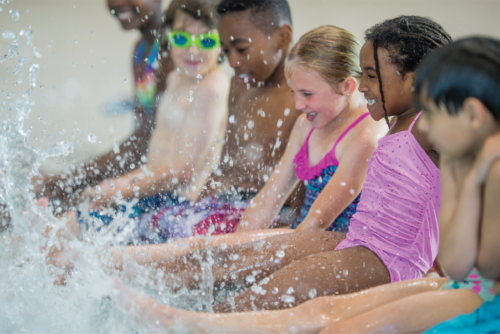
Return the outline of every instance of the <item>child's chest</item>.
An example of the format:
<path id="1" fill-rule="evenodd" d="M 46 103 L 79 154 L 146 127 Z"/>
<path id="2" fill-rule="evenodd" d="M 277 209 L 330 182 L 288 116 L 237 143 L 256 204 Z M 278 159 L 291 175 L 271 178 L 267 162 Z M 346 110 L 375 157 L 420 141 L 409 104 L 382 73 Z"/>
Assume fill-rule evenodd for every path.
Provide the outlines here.
<path id="1" fill-rule="evenodd" d="M 186 89 L 177 89 L 173 88 L 165 93 L 159 108 L 156 122 L 156 126 L 165 129 L 176 131 L 183 128 L 188 123 L 193 120 L 193 114 L 196 107 L 194 100 L 194 95 L 195 93 Z"/>

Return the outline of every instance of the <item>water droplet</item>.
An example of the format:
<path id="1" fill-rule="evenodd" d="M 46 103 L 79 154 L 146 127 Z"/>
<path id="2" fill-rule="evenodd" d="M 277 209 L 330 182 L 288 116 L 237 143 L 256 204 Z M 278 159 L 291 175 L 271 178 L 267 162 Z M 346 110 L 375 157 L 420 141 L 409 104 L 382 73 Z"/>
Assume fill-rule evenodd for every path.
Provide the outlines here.
<path id="1" fill-rule="evenodd" d="M 346 186 L 346 182 L 341 182 L 340 185 L 342 186 Z"/>
<path id="2" fill-rule="evenodd" d="M 235 123 L 235 119 L 234 115 L 231 115 L 229 118 L 229 123 L 234 124 Z"/>
<path id="3" fill-rule="evenodd" d="M 230 36 L 230 40 L 233 41 L 234 39 L 234 37 L 232 36 Z"/>
<path id="4" fill-rule="evenodd" d="M 277 125 L 278 129 L 279 128 L 282 126 L 283 122 L 283 120 L 281 119 L 279 119 Z"/>
<path id="5" fill-rule="evenodd" d="M 135 169 L 136 166 L 133 162 L 132 164 L 129 165 L 131 166 L 129 166 L 131 170 Z"/>
<path id="6" fill-rule="evenodd" d="M 317 295 L 317 293 L 316 288 L 315 290 L 314 288 L 310 290 L 308 294 L 308 296 L 312 299 L 316 297 Z"/>
<path id="7" fill-rule="evenodd" d="M 285 256 L 285 252 L 283 250 L 279 250 L 276 252 L 276 256 L 280 258 L 283 258 Z"/>
<path id="8" fill-rule="evenodd" d="M 294 287 L 290 287 L 287 291 L 286 293 L 289 294 L 291 294 L 296 291 L 292 288 Z"/>
<path id="9" fill-rule="evenodd" d="M 253 275 L 249 275 L 247 276 L 246 277 L 246 281 L 248 284 L 252 284 L 256 282 L 256 280 L 254 276 Z"/>
<path id="10" fill-rule="evenodd" d="M 45 122 L 45 120 L 43 116 L 41 115 L 38 116 L 39 121 L 44 122 Z"/>
<path id="11" fill-rule="evenodd" d="M 265 174 L 264 173 L 263 178 L 264 182 L 267 182 L 269 178 L 269 176 Z"/>
<path id="12" fill-rule="evenodd" d="M 124 81 L 126 84 L 128 82 L 128 78 L 125 78 Z"/>
<path id="13" fill-rule="evenodd" d="M 203 77 L 201 74 L 198 74 L 196 77 L 196 79 L 200 80 L 204 78 Z"/>
<path id="14" fill-rule="evenodd" d="M 18 11 L 12 11 L 11 15 L 13 20 L 16 21 L 18 21 L 20 18 L 20 12 Z"/>
<path id="15" fill-rule="evenodd" d="M 276 287 L 275 286 L 272 290 L 272 294 L 277 294 L 279 291 L 280 290 Z"/>
<path id="16" fill-rule="evenodd" d="M 138 187 L 140 186 L 134 186 L 133 189 L 134 192 L 138 192 L 140 188 Z"/>
<path id="17" fill-rule="evenodd" d="M 87 138 L 90 143 L 96 143 L 97 139 L 97 136 L 95 134 L 91 133 L 89 133 Z"/>
<path id="18" fill-rule="evenodd" d="M 349 191 L 351 195 L 354 195 L 355 194 L 355 190 L 354 189 L 350 189 L 350 191 Z"/>
<path id="19" fill-rule="evenodd" d="M 74 44 L 78 44 L 78 40 L 76 40 L 75 39 Z"/>
<path id="20" fill-rule="evenodd" d="M 63 129 L 63 130 L 60 131 L 60 134 L 63 135 L 67 132 Z"/>
<path id="21" fill-rule="evenodd" d="M 114 15 L 115 14 L 115 10 L 113 9 L 112 8 L 110 12 L 112 12 L 110 13 Z"/>
<path id="22" fill-rule="evenodd" d="M 254 121 L 250 120 L 248 123 L 248 127 L 249 129 L 253 129 L 254 127 Z"/>
<path id="23" fill-rule="evenodd" d="M 295 297 L 287 295 L 282 295 L 281 297 L 281 301 L 285 303 L 293 303 L 295 301 Z"/>
<path id="24" fill-rule="evenodd" d="M 321 213 L 321 210 L 317 209 L 319 210 L 316 210 L 316 213 L 319 214 Z"/>
<path id="25" fill-rule="evenodd" d="M 115 187 L 114 183 L 112 182 L 114 181 L 110 181 L 109 184 L 110 189 L 114 189 Z"/>
<path id="26" fill-rule="evenodd" d="M 193 96 L 189 96 L 187 99 L 187 100 L 189 103 L 193 102 L 194 99 Z"/>
<path id="27" fill-rule="evenodd" d="M 288 108 L 286 108 L 284 112 L 284 115 L 287 116 L 290 114 L 290 109 Z"/>
<path id="28" fill-rule="evenodd" d="M 148 162 L 148 158 L 144 155 L 141 156 L 141 160 L 143 163 L 147 163 Z"/>

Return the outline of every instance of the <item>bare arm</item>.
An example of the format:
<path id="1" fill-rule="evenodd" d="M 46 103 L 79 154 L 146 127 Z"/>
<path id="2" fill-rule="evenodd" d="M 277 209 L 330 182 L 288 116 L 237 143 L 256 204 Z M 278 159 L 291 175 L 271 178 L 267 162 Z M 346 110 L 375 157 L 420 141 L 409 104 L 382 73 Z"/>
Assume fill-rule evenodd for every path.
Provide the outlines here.
<path id="1" fill-rule="evenodd" d="M 237 231 L 239 232 L 263 229 L 267 228 L 272 225 L 276 216 L 299 181 L 295 174 L 294 164 L 293 160 L 300 149 L 310 128 L 305 121 L 305 117 L 300 117 L 296 122 L 290 136 L 288 144 L 284 154 L 277 165 L 269 180 L 254 198 L 250 202 L 249 206 L 245 211 L 240 221 Z"/>
<path id="2" fill-rule="evenodd" d="M 484 189 L 484 201 L 483 212 L 480 230 L 480 242 L 477 261 L 477 268 L 484 277 L 496 280 L 500 280 L 500 265 L 499 261 L 500 255 L 500 244 L 498 238 L 500 235 L 500 207 L 499 203 L 500 193 L 500 163 L 495 162 L 491 168 Z"/>
<path id="3" fill-rule="evenodd" d="M 484 269 L 489 277 L 499 273 L 497 264 L 493 263 L 496 258 L 494 254 L 500 250 L 492 239 L 499 230 L 497 226 L 498 215 L 495 200 L 498 196 L 498 179 L 499 167 L 495 167 L 489 172 L 494 163 L 500 156 L 500 135 L 497 134 L 487 139 L 473 165 L 461 183 L 453 181 L 453 171 L 452 166 L 442 166 L 443 191 L 442 196 L 443 205 L 440 226 L 440 246 L 439 255 L 444 270 L 455 280 L 463 280 L 477 262 L 478 266 L 485 265 Z M 483 215 L 482 193 L 484 183 L 488 177 L 488 193 L 485 199 Z M 487 231 L 483 228 L 480 224 L 486 224 Z M 481 228 L 481 245 L 479 245 Z M 482 251 L 478 254 L 480 247 Z M 488 207 L 485 206 L 488 200 Z M 457 190 L 455 194 L 451 192 Z M 485 242 L 483 247 L 483 237 Z"/>
<path id="4" fill-rule="evenodd" d="M 331 179 L 314 202 L 305 219 L 298 227 L 296 231 L 307 231 L 324 230 L 330 226 L 333 222 L 359 194 L 361 191 L 367 175 L 368 163 L 376 146 L 376 141 L 372 139 L 366 140 L 363 134 L 344 147 L 342 157 L 338 167 Z"/>

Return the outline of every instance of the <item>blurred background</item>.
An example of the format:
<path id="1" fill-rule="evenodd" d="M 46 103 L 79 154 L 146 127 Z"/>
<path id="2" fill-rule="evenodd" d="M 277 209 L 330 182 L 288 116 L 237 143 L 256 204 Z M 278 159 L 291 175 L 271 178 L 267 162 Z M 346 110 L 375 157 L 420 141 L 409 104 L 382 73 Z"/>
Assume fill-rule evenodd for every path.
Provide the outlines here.
<path id="1" fill-rule="evenodd" d="M 42 54 L 31 120 L 28 125 L 32 128 L 32 143 L 44 149 L 59 140 L 67 140 L 75 143 L 75 154 L 65 159 L 77 161 L 101 154 L 109 150 L 115 142 L 122 142 L 133 130 L 134 123 L 131 103 L 133 94 L 132 49 L 138 38 L 138 32 L 122 32 L 118 21 L 109 13 L 106 0 L 13 0 L 5 5 L 0 1 L 0 34 L 9 31 L 19 34 L 22 29 L 34 31 L 33 42 Z M 500 0 L 289 0 L 292 10 L 296 40 L 306 31 L 323 24 L 332 24 L 348 29 L 362 39 L 365 29 L 379 22 L 402 14 L 427 16 L 437 21 L 455 38 L 473 35 L 486 35 L 500 38 Z M 0 103 L 8 104 L 7 94 L 20 92 L 19 75 L 12 74 L 19 57 L 14 57 L 0 65 Z M 60 169 L 64 161 L 53 160 L 46 163 L 45 170 L 54 172 Z M 2 38 L 0 42 L 0 55 L 7 53 L 10 41 Z M 18 21 L 12 20 L 13 11 L 19 11 Z M 88 140 L 90 133 L 98 138 L 93 142 Z M 5 118 L 5 110 L 1 110 L 0 119 Z M 20 37 L 21 50 L 26 40 Z M 27 90 L 24 83 L 21 91 Z M 164 1 L 164 9 L 169 1 Z M 23 78 L 27 81 L 27 72 Z"/>

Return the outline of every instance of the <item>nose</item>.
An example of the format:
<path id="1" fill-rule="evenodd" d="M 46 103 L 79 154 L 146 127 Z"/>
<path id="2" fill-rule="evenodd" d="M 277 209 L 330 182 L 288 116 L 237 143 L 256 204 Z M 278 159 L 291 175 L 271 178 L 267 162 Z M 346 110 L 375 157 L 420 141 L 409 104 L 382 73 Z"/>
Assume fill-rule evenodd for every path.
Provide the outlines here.
<path id="1" fill-rule="evenodd" d="M 198 55 L 200 52 L 199 48 L 193 44 L 189 48 L 189 53 L 194 56 Z"/>
<path id="2" fill-rule="evenodd" d="M 358 90 L 362 93 L 367 92 L 368 90 L 368 88 L 365 83 L 363 78 L 361 78 L 358 88 Z"/>
<path id="3" fill-rule="evenodd" d="M 306 104 L 304 103 L 303 99 L 302 99 L 295 94 L 294 95 L 295 106 L 296 110 L 304 110 L 306 108 Z"/>
<path id="4" fill-rule="evenodd" d="M 240 67 L 241 66 L 240 57 L 234 52 L 229 51 L 226 55 L 228 59 L 230 66 L 235 69 Z"/>

